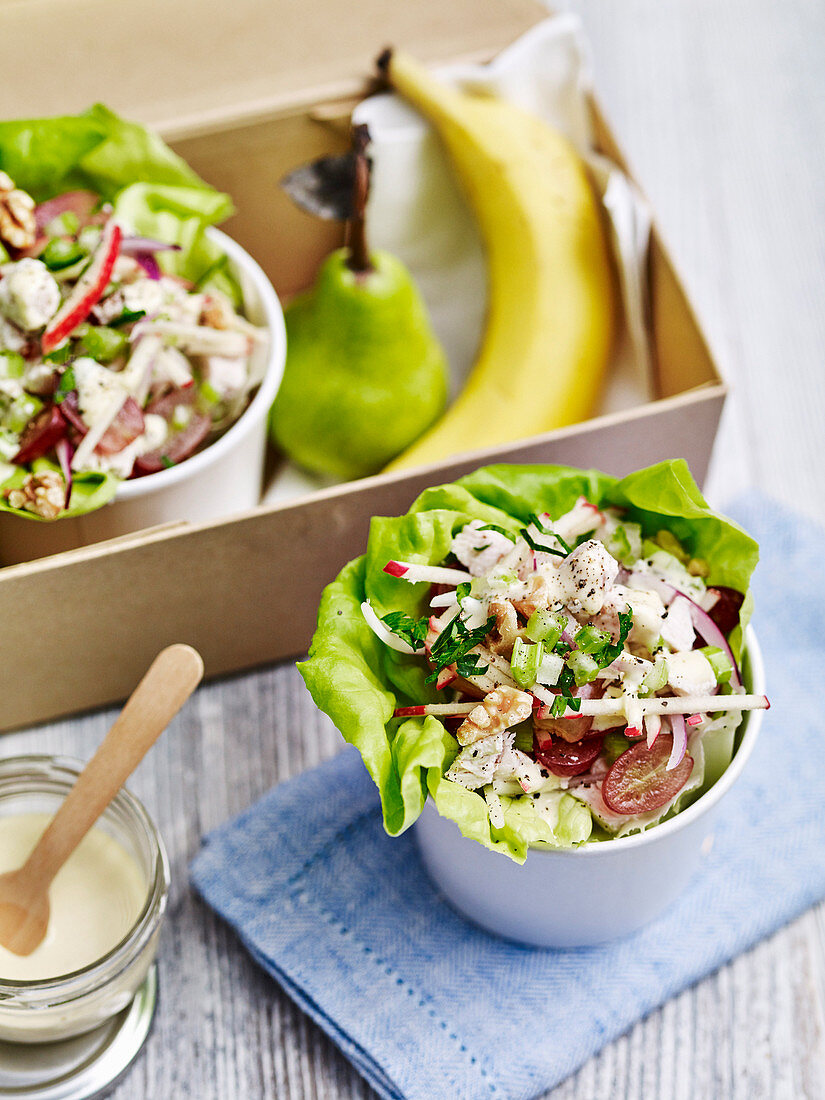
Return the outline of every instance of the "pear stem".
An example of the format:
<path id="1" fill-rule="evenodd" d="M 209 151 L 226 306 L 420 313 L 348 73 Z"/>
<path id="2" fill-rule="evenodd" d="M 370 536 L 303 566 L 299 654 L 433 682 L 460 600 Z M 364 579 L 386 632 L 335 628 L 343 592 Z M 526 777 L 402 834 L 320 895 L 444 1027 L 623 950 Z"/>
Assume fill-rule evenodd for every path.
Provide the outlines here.
<path id="1" fill-rule="evenodd" d="M 346 238 L 349 251 L 347 266 L 358 275 L 366 275 L 374 270 L 370 257 L 366 238 L 365 223 L 366 207 L 370 183 L 370 162 L 366 155 L 366 149 L 370 140 L 368 127 L 363 124 L 353 128 L 352 142 L 355 159 L 355 179 L 353 197 L 353 216 L 348 220 Z"/>

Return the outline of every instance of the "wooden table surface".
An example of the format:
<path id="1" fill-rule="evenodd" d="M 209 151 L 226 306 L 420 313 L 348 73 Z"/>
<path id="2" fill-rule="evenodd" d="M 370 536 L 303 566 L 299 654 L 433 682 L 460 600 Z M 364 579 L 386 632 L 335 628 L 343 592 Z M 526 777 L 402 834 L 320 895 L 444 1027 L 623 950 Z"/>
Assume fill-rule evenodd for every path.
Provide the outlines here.
<path id="1" fill-rule="evenodd" d="M 719 359 L 735 388 L 719 438 L 708 492 L 716 504 L 752 483 L 825 522 L 825 481 L 820 470 L 825 441 L 825 3 L 809 0 L 574 0 L 592 39 L 600 98 L 647 194 Z M 112 1094 L 118 1100 L 367 1100 L 374 1095 L 333 1045 L 248 958 L 229 931 L 192 895 L 185 872 L 202 835 L 280 782 L 336 752 L 339 741 L 329 722 L 316 712 L 293 666 L 285 665 L 205 686 L 134 778 L 133 786 L 158 820 L 170 850 L 174 886 L 160 958 L 162 993 L 154 1034 L 130 1074 Z M 552 1093 L 553 1100 L 753 1100 L 825 1098 L 825 908 L 820 906 L 634 1027 Z M 102 712 L 5 738 L 4 752 L 53 751 L 88 758 L 106 731 L 113 713 Z"/>

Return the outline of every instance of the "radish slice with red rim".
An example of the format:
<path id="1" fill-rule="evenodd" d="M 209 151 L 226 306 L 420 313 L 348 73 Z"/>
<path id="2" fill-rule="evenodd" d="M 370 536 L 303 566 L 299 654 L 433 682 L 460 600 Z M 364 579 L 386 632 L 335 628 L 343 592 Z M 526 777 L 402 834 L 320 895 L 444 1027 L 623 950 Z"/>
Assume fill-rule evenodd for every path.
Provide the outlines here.
<path id="1" fill-rule="evenodd" d="M 693 769 L 693 758 L 685 754 L 679 764 L 669 771 L 667 766 L 674 748 L 674 738 L 669 734 L 661 733 L 649 750 L 643 741 L 638 742 L 617 758 L 606 775 L 602 787 L 602 797 L 607 807 L 615 813 L 623 815 L 636 815 L 649 813 L 661 808 L 674 799 L 687 782 Z"/>

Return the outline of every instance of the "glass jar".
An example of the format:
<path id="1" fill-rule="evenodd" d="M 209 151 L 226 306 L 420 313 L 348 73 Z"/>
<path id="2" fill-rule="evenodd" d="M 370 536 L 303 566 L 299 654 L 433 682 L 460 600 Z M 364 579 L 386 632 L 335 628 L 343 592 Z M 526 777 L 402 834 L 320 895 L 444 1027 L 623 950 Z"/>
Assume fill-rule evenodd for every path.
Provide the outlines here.
<path id="1" fill-rule="evenodd" d="M 0 979 L 0 1041 L 23 1043 L 53 1042 L 79 1035 L 98 1027 L 127 1007 L 145 980 L 156 955 L 159 934 L 167 903 L 170 878 L 168 860 L 162 839 L 143 805 L 123 788 L 94 826 L 119 842 L 143 873 L 146 884 L 146 898 L 142 909 L 127 935 L 101 958 L 83 968 L 52 979 L 28 981 Z M 82 766 L 69 758 L 48 756 L 20 756 L 0 762 L 0 817 L 34 813 L 54 814 L 77 779 Z"/>

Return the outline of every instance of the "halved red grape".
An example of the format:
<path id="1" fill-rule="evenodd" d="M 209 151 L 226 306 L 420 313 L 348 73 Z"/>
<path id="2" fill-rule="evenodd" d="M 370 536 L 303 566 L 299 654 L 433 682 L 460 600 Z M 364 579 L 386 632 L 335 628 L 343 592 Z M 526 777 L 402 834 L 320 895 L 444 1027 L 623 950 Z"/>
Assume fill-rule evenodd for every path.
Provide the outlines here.
<path id="1" fill-rule="evenodd" d="M 118 453 L 140 436 L 145 431 L 145 424 L 143 414 L 137 402 L 130 396 L 126 400 L 113 421 L 107 429 L 98 443 L 96 449 L 100 454 L 107 455 Z"/>
<path id="2" fill-rule="evenodd" d="M 213 421 L 209 415 L 198 411 L 194 406 L 196 395 L 193 386 L 176 389 L 155 400 L 147 407 L 146 412 L 164 417 L 172 425 L 177 407 L 192 407 L 192 413 L 185 426 L 178 431 L 173 428 L 161 447 L 137 458 L 132 477 L 157 472 L 171 465 L 175 465 L 193 454 L 210 433 Z"/>
<path id="3" fill-rule="evenodd" d="M 599 733 L 585 737 L 580 741 L 572 743 L 556 738 L 543 739 L 539 747 L 538 734 L 534 736 L 535 755 L 538 763 L 549 770 L 554 775 L 567 777 L 579 775 L 589 770 L 591 766 L 602 750 L 605 735 Z"/>
<path id="4" fill-rule="evenodd" d="M 23 465 L 42 457 L 51 451 L 59 440 L 66 435 L 67 425 L 58 407 L 54 405 L 47 405 L 26 427 L 21 436 L 19 449 L 11 461 Z"/>
<path id="5" fill-rule="evenodd" d="M 723 634 L 728 635 L 739 623 L 740 610 L 744 599 L 743 594 L 734 589 L 723 586 L 715 586 L 707 590 L 717 596 L 716 601 L 707 613 L 712 620 L 719 628 Z"/>
<path id="6" fill-rule="evenodd" d="M 606 775 L 602 788 L 602 798 L 609 809 L 618 814 L 634 815 L 647 813 L 660 808 L 674 798 L 686 783 L 691 774 L 694 762 L 691 756 L 685 755 L 679 765 L 668 772 L 666 767 L 673 745 L 672 735 L 661 733 L 649 750 L 644 741 L 639 741 L 617 758 Z"/>

